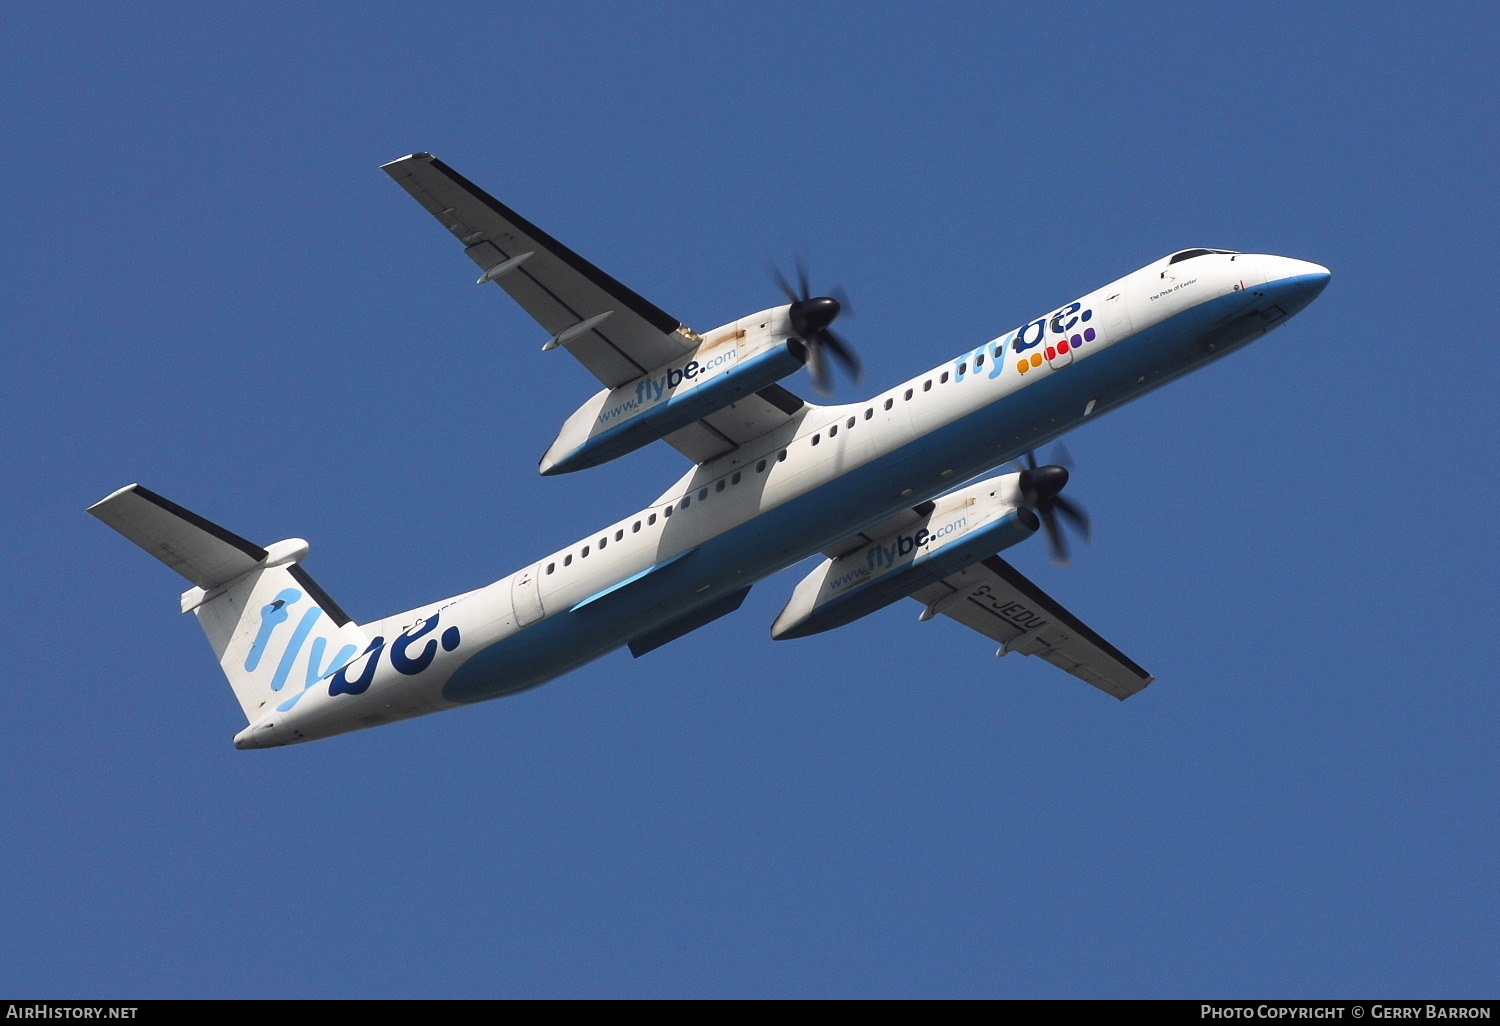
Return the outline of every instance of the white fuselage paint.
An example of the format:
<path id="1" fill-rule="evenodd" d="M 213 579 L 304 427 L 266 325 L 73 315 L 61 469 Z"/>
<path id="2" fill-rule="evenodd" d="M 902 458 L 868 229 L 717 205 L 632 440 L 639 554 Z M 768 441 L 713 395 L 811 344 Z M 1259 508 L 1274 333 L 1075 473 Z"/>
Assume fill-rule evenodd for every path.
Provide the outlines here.
<path id="1" fill-rule="evenodd" d="M 696 466 L 651 505 L 487 587 L 362 626 L 369 638 L 386 638 L 386 647 L 356 658 L 344 672 L 358 678 L 365 659 L 379 661 L 361 693 L 336 693 L 319 681 L 290 712 L 274 712 L 242 731 L 235 744 L 248 749 L 298 743 L 532 688 L 696 611 L 886 518 L 1012 460 L 1084 420 L 1146 392 L 1277 327 L 1318 295 L 1329 277 L 1321 265 L 1266 255 L 1213 253 L 1168 265 L 1167 257 L 1053 312 L 1090 310 L 1094 338 L 1077 351 L 1057 352 L 1022 374 L 1015 346 L 1037 338 L 1037 322 L 996 339 L 861 403 L 806 407 L 782 428 L 717 459 Z M 399 645 L 406 653 L 433 652 L 423 671 L 408 675 L 395 671 L 385 651 Z M 1045 352 L 1056 336 L 1048 334 L 1023 356 Z M 451 651 L 437 640 L 447 631 L 461 639 Z"/>

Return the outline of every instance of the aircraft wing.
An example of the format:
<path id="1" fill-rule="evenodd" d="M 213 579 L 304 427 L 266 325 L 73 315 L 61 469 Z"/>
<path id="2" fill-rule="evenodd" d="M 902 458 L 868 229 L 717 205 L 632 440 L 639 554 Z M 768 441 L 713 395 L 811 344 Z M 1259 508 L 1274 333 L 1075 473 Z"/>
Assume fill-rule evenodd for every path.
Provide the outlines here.
<path id="1" fill-rule="evenodd" d="M 564 347 L 607 388 L 613 388 L 695 351 L 703 340 L 695 332 L 569 249 L 430 154 L 420 152 L 383 165 L 383 169 L 465 246 L 465 251 L 483 273 L 502 288 L 551 335 L 548 348 Z M 696 464 L 721 455 L 782 425 L 805 406 L 802 400 L 776 384 L 666 436 L 666 440 Z"/>
<path id="2" fill-rule="evenodd" d="M 692 330 L 569 249 L 428 153 L 417 153 L 383 165 L 383 169 L 465 246 L 465 251 L 485 276 L 490 276 L 552 336 L 552 342 L 565 348 L 609 389 L 694 351 L 702 340 Z"/>
<path id="3" fill-rule="evenodd" d="M 992 556 L 917 592 L 910 596 L 927 606 L 931 614 L 943 614 L 1002 644 L 1001 654 L 1012 652 L 1037 656 L 1120 700 L 1139 692 L 1155 679 L 998 556 Z"/>

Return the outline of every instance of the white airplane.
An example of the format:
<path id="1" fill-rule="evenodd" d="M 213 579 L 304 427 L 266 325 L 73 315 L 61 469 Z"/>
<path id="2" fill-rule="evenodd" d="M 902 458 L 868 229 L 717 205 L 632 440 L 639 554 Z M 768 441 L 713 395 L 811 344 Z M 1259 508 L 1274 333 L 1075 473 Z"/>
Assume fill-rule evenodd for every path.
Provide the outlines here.
<path id="1" fill-rule="evenodd" d="M 1284 257 L 1197 248 L 1174 253 L 864 401 L 833 405 L 808 404 L 777 383 L 807 365 L 821 390 L 828 384 L 830 358 L 858 371 L 852 351 L 830 330 L 841 302 L 781 283 L 790 300 L 700 335 L 586 261 L 429 154 L 418 152 L 383 168 L 462 243 L 485 283 L 497 282 L 551 335 L 542 350 L 566 349 L 604 385 L 568 419 L 539 464 L 544 475 L 596 466 L 662 438 L 694 463 L 658 500 L 486 587 L 365 624 L 354 623 L 303 569 L 309 543 L 293 538 L 263 548 L 136 484 L 112 493 L 88 511 L 191 581 L 180 608 L 195 612 L 249 721 L 233 740 L 243 750 L 300 743 L 515 693 L 543 684 L 624 645 L 639 657 L 739 608 L 753 584 L 821 550 L 826 558 L 798 584 L 771 630 L 775 639 L 795 638 L 841 626 L 909 595 L 922 605 L 921 621 L 943 614 L 999 643 L 999 652 L 1040 657 L 1120 700 L 1141 691 L 1153 678 L 995 554 L 1045 528 L 1060 560 L 1067 556 L 1058 516 L 1087 531 L 1084 513 L 1059 494 L 1069 479 L 1062 466 L 1038 466 L 1030 454 L 1048 440 L 1268 333 L 1317 298 L 1331 277 L 1325 266 Z M 1023 458 L 1026 469 L 981 480 L 979 476 Z"/>

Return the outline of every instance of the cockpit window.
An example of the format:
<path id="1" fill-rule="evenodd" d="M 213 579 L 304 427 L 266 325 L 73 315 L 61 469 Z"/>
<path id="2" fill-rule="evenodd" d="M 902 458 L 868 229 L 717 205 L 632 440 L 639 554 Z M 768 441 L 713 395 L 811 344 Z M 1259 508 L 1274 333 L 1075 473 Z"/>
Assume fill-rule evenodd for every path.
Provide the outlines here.
<path id="1" fill-rule="evenodd" d="M 1168 262 L 1170 265 L 1185 260 L 1204 255 L 1217 254 L 1232 255 L 1237 251 L 1229 251 L 1205 249 L 1191 249 L 1179 252 L 1171 256 Z"/>

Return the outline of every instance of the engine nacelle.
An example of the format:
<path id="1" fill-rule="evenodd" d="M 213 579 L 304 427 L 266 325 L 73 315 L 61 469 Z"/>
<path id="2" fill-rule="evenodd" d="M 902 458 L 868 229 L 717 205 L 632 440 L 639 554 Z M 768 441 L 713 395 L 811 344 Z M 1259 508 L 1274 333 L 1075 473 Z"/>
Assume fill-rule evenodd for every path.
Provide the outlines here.
<path id="1" fill-rule="evenodd" d="M 825 560 L 797 585 L 789 602 L 773 624 L 772 637 L 778 640 L 802 637 L 843 626 L 1030 537 L 1041 525 L 1034 511 L 1018 506 L 1017 475 L 1008 473 L 936 499 L 932 510 L 923 520 L 883 536 L 835 559 Z"/>
<path id="2" fill-rule="evenodd" d="M 693 354 L 619 386 L 596 394 L 568 418 L 559 434 L 540 462 L 542 475 L 561 474 L 608 462 L 646 445 L 742 399 L 802 369 L 808 356 L 802 341 L 786 335 L 784 307 L 737 321 L 709 334 L 704 344 Z"/>

